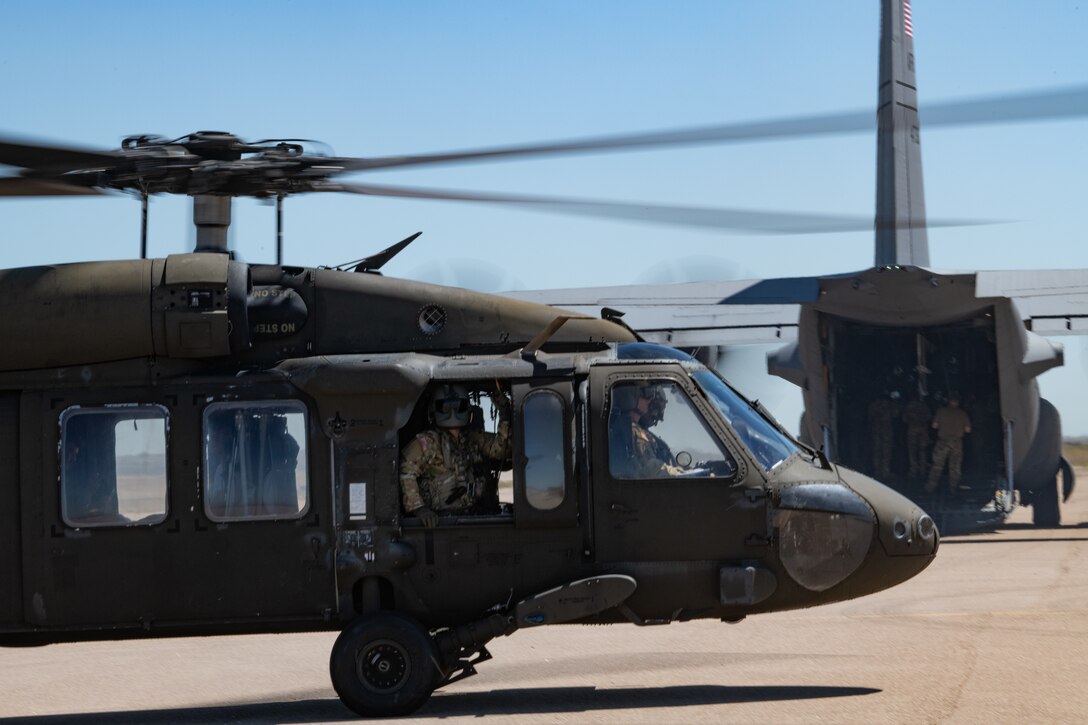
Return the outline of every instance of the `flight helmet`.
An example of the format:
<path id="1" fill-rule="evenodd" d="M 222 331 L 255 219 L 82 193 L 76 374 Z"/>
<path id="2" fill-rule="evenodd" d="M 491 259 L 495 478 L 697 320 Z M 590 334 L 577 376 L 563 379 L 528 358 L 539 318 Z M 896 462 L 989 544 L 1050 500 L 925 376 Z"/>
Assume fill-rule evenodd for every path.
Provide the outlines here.
<path id="1" fill-rule="evenodd" d="M 461 385 L 443 384 L 436 388 L 432 396 L 430 411 L 430 416 L 433 423 L 440 428 L 460 428 L 468 425 L 471 419 L 471 406 L 467 389 Z"/>

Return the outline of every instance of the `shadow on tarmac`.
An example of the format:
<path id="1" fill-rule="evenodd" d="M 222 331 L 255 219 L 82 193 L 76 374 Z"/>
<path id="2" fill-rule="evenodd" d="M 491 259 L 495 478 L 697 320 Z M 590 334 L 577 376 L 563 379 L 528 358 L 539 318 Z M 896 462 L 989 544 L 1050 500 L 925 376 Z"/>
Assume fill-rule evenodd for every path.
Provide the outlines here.
<path id="1" fill-rule="evenodd" d="M 1088 527 L 1088 522 L 1080 522 L 1076 524 L 1068 524 L 1051 527 L 1043 527 L 1028 523 L 1005 524 L 992 532 L 998 536 L 990 538 L 981 538 L 969 535 L 951 535 L 941 539 L 940 546 L 960 544 L 984 544 L 997 543 L 1001 544 L 1082 541 L 1088 541 L 1083 535 L 1075 535 L 1075 532 L 1082 531 Z M 1012 536 L 1008 538 L 1001 538 L 1000 534 L 1004 532 L 1012 533 L 1027 531 L 1037 532 L 1037 536 L 1029 537 Z"/>
<path id="2" fill-rule="evenodd" d="M 437 693 L 416 715 L 421 718 L 556 713 L 693 706 L 859 696 L 880 693 L 881 689 L 860 687 L 811 686 L 738 686 L 693 685 L 689 686 L 601 689 L 590 687 L 523 688 L 473 692 Z M 176 725 L 192 723 L 228 723 L 246 725 L 276 725 L 282 723 L 311 723 L 356 720 L 356 716 L 345 708 L 336 698 L 293 701 L 227 705 L 192 708 L 0 718 L 2 725 Z"/>
<path id="3" fill-rule="evenodd" d="M 563 713 L 590 711 L 693 706 L 811 699 L 875 694 L 882 690 L 872 688 L 821 686 L 744 686 L 688 685 L 689 686 L 600 689 L 593 687 L 566 687 L 510 689 L 463 693 L 436 694 L 419 714 L 429 716 L 472 715 L 482 713 L 507 714 Z"/>
<path id="4" fill-rule="evenodd" d="M 1052 537 L 1044 537 L 993 539 L 976 540 L 968 539 L 954 539 L 950 540 L 942 539 L 940 543 L 941 546 L 963 544 L 1001 544 L 1034 543 L 1066 542 L 1079 541 L 1084 542 L 1088 541 L 1084 536 L 1054 536 Z"/>
<path id="5" fill-rule="evenodd" d="M 1052 527 L 1043 527 L 1030 523 L 1020 523 L 1004 524 L 1000 529 L 1013 530 L 1063 530 L 1061 529 L 1071 530 L 1088 528 L 1088 522 L 1081 522 L 1074 524 L 1063 524 Z"/>

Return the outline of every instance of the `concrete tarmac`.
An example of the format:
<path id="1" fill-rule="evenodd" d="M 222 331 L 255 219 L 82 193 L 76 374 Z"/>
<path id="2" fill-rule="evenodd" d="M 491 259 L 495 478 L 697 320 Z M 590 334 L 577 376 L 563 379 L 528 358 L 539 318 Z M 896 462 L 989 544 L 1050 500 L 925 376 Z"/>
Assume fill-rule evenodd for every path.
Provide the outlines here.
<path id="1" fill-rule="evenodd" d="M 480 666 L 480 675 L 438 691 L 411 722 L 606 723 L 618 722 L 903 723 L 1088 722 L 1088 491 L 1081 491 L 1064 507 L 1062 528 L 1031 528 L 1030 509 L 1018 510 L 1006 526 L 993 533 L 944 539 L 935 563 L 918 577 L 894 589 L 859 600 L 804 611 L 752 617 L 736 625 L 702 622 L 643 628 L 558 626 L 520 632 L 489 645 L 495 659 Z M 326 723 L 354 719 L 338 701 L 328 680 L 327 661 L 334 634 L 310 634 L 74 644 L 0 651 L 0 723 L 74 723 L 78 725 L 205 723 Z"/>

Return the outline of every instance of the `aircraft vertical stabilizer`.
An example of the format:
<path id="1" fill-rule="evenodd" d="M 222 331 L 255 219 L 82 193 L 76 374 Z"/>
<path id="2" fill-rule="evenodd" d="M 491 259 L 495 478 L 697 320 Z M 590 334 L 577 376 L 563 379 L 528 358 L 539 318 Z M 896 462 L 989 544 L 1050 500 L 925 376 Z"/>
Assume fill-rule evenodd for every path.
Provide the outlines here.
<path id="1" fill-rule="evenodd" d="M 910 0 L 882 0 L 882 14 L 878 111 L 877 206 L 875 224 L 875 265 L 929 265 L 929 256 L 925 217 L 918 110 L 913 47 L 913 33 Z"/>

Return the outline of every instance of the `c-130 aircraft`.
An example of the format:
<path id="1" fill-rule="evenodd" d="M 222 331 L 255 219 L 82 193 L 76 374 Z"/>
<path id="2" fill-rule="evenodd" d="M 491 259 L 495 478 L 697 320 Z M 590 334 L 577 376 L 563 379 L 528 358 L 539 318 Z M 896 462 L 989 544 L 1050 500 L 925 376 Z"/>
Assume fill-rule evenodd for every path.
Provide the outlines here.
<path id="1" fill-rule="evenodd" d="M 719 345 L 785 342 L 766 356 L 768 372 L 801 387 L 804 405 L 799 436 L 838 462 L 872 473 L 925 506 L 946 533 L 999 523 L 1018 503 L 1032 505 L 1034 523 L 1048 527 L 1060 523 L 1058 472 L 1062 497 L 1067 499 L 1075 486 L 1072 468 L 1062 454 L 1061 416 L 1053 404 L 1040 396 L 1036 376 L 1063 363 L 1063 347 L 1042 335 L 1082 334 L 1088 330 L 1088 270 L 1046 270 L 953 272 L 930 269 L 923 185 L 911 0 L 882 0 L 877 126 L 877 178 L 874 267 L 855 271 L 812 277 L 516 292 L 512 296 L 585 311 L 605 306 L 625 312 L 624 321 L 646 339 L 700 351 L 700 358 L 713 360 Z M 922 401 L 929 418 L 955 397 L 971 418 L 958 487 L 950 476 L 932 481 L 928 445 L 922 471 L 908 470 L 907 424 L 896 419 L 889 441 L 882 443 L 873 434 L 872 402 L 887 398 L 897 419 L 911 401 Z M 927 123 L 938 125 L 1081 116 L 1088 112 L 1088 92 L 1074 90 L 928 108 Z M 768 138 L 862 130 L 867 123 L 851 113 L 737 127 L 738 138 Z M 880 447 L 891 463 L 878 464 Z"/>

